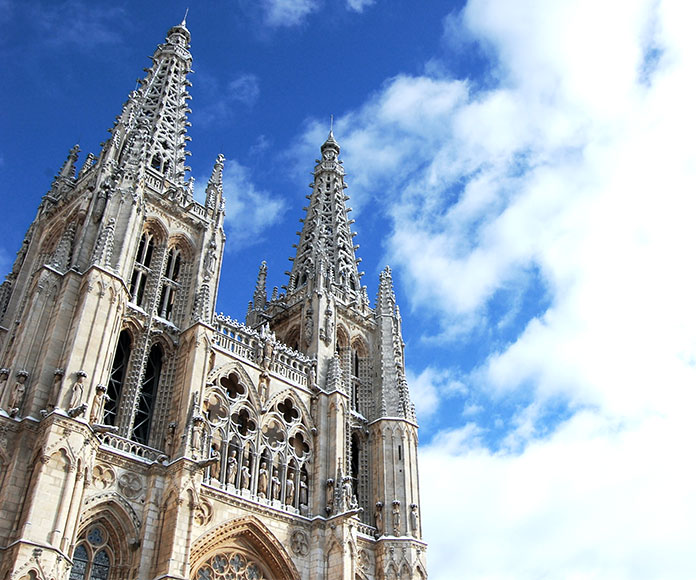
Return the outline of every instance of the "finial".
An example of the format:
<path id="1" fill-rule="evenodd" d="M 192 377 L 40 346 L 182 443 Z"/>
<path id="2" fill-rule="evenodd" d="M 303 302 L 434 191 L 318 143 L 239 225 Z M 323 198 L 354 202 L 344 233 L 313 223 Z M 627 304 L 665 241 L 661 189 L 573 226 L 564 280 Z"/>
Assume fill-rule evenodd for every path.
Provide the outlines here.
<path id="1" fill-rule="evenodd" d="M 333 115 L 334 114 L 330 115 L 330 133 L 333 133 Z"/>
<path id="2" fill-rule="evenodd" d="M 189 9 L 187 6 L 184 17 L 180 25 L 184 27 L 186 27 L 186 21 L 189 10 Z"/>

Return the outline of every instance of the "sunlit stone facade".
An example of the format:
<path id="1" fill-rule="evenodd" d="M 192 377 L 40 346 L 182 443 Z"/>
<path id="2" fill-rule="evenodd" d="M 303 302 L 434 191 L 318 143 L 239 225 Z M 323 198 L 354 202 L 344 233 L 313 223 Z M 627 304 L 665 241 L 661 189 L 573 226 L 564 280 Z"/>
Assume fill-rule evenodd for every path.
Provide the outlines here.
<path id="1" fill-rule="evenodd" d="M 374 308 L 370 306 L 358 269 L 339 146 L 331 133 L 322 147 L 287 288 L 267 297 L 266 266 L 262 264 L 244 324 L 214 312 L 224 245 L 223 156 L 218 157 L 202 204 L 194 200 L 192 181 L 186 181 L 187 76 L 191 69 L 190 34 L 184 22 L 170 29 L 138 89 L 130 94 L 99 156 L 88 154 L 78 170 L 78 147 L 73 148 L 42 202 L 0 292 L 0 579 L 95 579 L 421 579 L 427 577 L 419 509 L 416 421 L 405 378 L 400 319 L 388 268 L 382 274 Z"/>

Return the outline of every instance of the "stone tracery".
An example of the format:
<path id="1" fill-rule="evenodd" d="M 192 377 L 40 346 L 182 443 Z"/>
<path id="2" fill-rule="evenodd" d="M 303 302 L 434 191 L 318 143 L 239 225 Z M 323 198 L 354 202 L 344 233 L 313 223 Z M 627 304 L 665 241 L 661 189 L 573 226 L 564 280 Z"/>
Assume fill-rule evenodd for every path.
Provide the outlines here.
<path id="1" fill-rule="evenodd" d="M 203 410 L 205 418 L 206 457 L 217 458 L 217 462 L 207 470 L 207 480 L 228 490 L 254 495 L 266 500 L 304 511 L 308 505 L 308 465 L 312 456 L 310 431 L 304 412 L 291 396 L 278 396 L 273 399 L 266 410 L 259 409 L 252 395 L 253 387 L 246 385 L 237 372 L 232 371 L 217 378 L 209 386 L 204 397 Z"/>

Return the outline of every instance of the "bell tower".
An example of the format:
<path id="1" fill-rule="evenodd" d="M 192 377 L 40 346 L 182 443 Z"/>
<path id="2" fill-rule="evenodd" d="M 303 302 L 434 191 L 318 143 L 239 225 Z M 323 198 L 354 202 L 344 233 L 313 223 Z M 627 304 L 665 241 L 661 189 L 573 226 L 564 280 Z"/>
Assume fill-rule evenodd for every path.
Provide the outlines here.
<path id="1" fill-rule="evenodd" d="M 377 539 L 374 550 L 377 578 L 389 578 L 398 573 L 417 578 L 416 572 L 425 574 L 425 545 L 421 542 L 420 508 L 417 456 L 417 423 L 405 376 L 401 319 L 395 298 L 389 266 L 381 273 L 376 306 L 370 307 L 366 287 L 361 284 L 360 262 L 349 217 L 347 186 L 339 145 L 331 131 L 321 150 L 321 159 L 317 159 L 299 238 L 284 294 L 276 294 L 268 302 L 265 287 L 268 268 L 262 263 L 254 296 L 249 306 L 247 325 L 254 327 L 266 327 L 287 344 L 313 358 L 315 367 L 312 381 L 316 414 L 320 419 L 318 445 L 325 460 L 316 467 L 319 484 L 318 511 L 325 513 L 336 536 L 340 531 L 347 537 L 351 526 L 357 521 L 372 528 Z M 324 551 L 332 554 L 332 544 L 328 539 Z"/>

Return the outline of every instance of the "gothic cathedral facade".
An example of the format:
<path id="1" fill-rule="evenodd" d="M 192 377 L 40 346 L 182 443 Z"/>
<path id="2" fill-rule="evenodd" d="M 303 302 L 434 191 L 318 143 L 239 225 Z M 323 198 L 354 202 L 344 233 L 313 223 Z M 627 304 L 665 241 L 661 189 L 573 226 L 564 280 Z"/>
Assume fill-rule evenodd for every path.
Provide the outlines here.
<path id="1" fill-rule="evenodd" d="M 215 313 L 224 244 L 223 156 L 218 156 L 202 204 L 193 199 L 192 179 L 186 180 L 188 75 L 191 69 L 190 34 L 184 22 L 171 28 L 140 85 L 129 97 L 98 157 L 89 153 L 78 170 L 78 147 L 73 148 L 40 205 L 12 269 L 0 289 L 0 578 L 15 580 L 143 580 L 150 579 L 363 580 L 426 579 L 425 545 L 421 538 L 416 419 L 405 377 L 401 321 L 388 268 L 382 272 L 374 308 L 369 303 L 356 258 L 339 145 L 330 133 L 321 150 L 289 280 L 282 294 L 266 292 L 266 265 L 262 264 L 244 324 Z"/>

